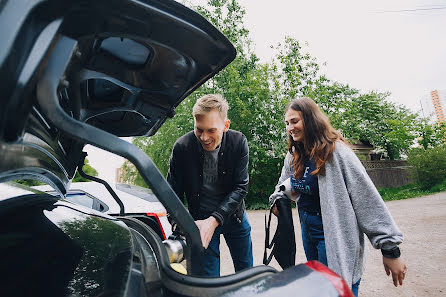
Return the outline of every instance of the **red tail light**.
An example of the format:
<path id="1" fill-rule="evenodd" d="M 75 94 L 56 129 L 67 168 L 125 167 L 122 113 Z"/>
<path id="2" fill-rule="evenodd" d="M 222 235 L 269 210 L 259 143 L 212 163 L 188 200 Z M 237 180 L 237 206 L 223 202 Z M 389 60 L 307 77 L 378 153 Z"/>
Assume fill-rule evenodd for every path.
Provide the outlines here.
<path id="1" fill-rule="evenodd" d="M 346 282 L 338 275 L 323 264 L 317 261 L 313 260 L 312 261 L 308 261 L 305 265 L 324 276 L 325 278 L 329 280 L 336 289 L 341 297 L 354 297 L 354 296 L 351 290 L 348 286 Z"/>
<path id="2" fill-rule="evenodd" d="M 168 239 L 167 238 L 165 234 L 164 230 L 160 221 L 159 216 L 163 216 L 167 214 L 165 212 L 163 213 L 146 213 L 147 216 L 151 216 L 155 218 L 157 222 L 162 233 L 164 239 Z"/>

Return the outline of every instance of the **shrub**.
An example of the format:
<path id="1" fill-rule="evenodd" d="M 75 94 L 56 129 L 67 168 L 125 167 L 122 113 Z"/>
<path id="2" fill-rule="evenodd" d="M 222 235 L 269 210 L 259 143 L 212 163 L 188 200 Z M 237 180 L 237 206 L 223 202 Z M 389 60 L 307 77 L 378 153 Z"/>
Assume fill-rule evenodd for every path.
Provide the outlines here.
<path id="1" fill-rule="evenodd" d="M 409 164 L 413 166 L 413 177 L 415 181 L 419 184 L 422 189 L 429 189 L 436 185 L 440 184 L 446 180 L 446 146 L 440 146 L 442 147 L 429 148 L 425 150 L 423 149 L 415 149 L 410 152 L 408 156 L 408 160 Z"/>

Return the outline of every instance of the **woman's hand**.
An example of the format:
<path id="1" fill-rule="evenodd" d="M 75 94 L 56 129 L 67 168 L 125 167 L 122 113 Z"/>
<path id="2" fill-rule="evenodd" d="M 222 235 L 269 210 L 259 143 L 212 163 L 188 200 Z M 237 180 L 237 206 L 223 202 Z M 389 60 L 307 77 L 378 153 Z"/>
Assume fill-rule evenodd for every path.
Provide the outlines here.
<path id="1" fill-rule="evenodd" d="M 383 256 L 383 264 L 387 275 L 393 274 L 392 275 L 394 286 L 397 287 L 399 283 L 399 286 L 403 285 L 403 281 L 405 278 L 407 267 L 404 261 L 401 257 L 397 258 L 388 258 Z"/>

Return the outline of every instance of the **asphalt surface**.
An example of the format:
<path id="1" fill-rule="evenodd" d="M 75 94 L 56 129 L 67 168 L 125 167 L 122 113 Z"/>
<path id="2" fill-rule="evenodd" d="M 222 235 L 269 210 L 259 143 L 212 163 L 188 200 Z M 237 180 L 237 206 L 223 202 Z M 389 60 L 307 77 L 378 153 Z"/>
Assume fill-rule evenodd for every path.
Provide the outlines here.
<path id="1" fill-rule="evenodd" d="M 359 296 L 363 297 L 382 296 L 392 297 L 439 296 L 446 296 L 446 191 L 438 194 L 404 200 L 394 201 L 386 203 L 394 219 L 404 234 L 404 241 L 400 246 L 404 258 L 408 267 L 408 271 L 403 286 L 394 287 L 391 278 L 386 275 L 382 263 L 382 257 L 380 251 L 372 248 L 369 243 L 370 253 L 365 271 L 359 289 Z M 264 227 L 264 217 L 267 211 L 248 211 L 248 217 L 252 227 L 252 232 L 254 259 L 254 265 L 262 265 L 265 234 Z M 306 262 L 300 236 L 300 229 L 297 212 L 293 209 L 293 216 L 295 224 L 296 243 L 297 247 L 296 256 L 296 264 Z M 234 273 L 230 255 L 223 238 L 221 248 L 221 275 L 226 275 Z M 281 270 L 274 258 L 270 265 Z"/>

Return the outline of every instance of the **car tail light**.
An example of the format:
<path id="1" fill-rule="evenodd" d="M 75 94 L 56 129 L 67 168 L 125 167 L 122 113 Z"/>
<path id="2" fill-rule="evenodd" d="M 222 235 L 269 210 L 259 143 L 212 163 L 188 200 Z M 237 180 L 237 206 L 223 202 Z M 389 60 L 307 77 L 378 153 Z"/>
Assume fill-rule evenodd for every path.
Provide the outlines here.
<path id="1" fill-rule="evenodd" d="M 348 286 L 346 282 L 338 275 L 326 266 L 318 261 L 312 260 L 313 261 L 308 261 L 305 265 L 321 274 L 323 276 L 330 281 L 335 288 L 338 292 L 340 297 L 354 297 L 354 296 L 351 290 Z"/>
<path id="2" fill-rule="evenodd" d="M 161 231 L 164 239 L 168 239 L 167 238 L 164 231 L 163 227 L 159 218 L 159 217 L 166 216 L 166 212 L 164 211 L 165 212 L 150 213 L 146 213 L 147 216 L 150 216 L 155 218 L 157 223 L 158 224 Z"/>

